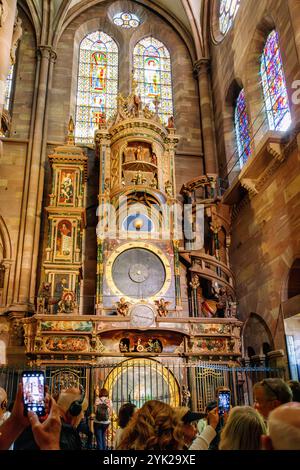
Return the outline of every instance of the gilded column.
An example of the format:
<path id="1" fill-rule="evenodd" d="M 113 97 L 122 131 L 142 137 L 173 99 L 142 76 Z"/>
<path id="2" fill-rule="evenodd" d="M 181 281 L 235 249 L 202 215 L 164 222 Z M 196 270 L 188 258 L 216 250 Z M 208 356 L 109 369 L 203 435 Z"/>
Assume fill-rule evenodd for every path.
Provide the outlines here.
<path id="1" fill-rule="evenodd" d="M 180 272 L 179 251 L 179 240 L 173 240 L 174 260 L 175 283 L 175 291 L 176 305 L 176 309 L 181 308 L 182 304 L 181 298 L 180 279 Z"/>
<path id="2" fill-rule="evenodd" d="M 216 161 L 214 137 L 213 125 L 212 104 L 210 85 L 209 64 L 210 63 L 208 59 L 200 59 L 194 63 L 194 74 L 198 79 L 200 102 L 200 106 L 202 127 L 204 151 L 205 163 L 205 173 L 216 173 L 217 168 Z"/>

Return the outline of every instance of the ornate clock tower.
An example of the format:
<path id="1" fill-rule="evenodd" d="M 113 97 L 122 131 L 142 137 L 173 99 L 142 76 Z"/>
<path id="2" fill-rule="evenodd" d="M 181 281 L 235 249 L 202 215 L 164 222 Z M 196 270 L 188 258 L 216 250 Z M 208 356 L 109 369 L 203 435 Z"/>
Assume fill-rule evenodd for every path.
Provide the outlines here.
<path id="1" fill-rule="evenodd" d="M 157 319 L 174 314 L 181 309 L 179 278 L 178 245 L 178 231 L 175 223 L 176 211 L 174 161 L 175 148 L 179 139 L 175 132 L 173 119 L 170 119 L 168 128 L 163 126 L 157 114 L 150 111 L 146 105 L 143 109 L 139 98 L 134 92 L 126 99 L 119 95 L 117 113 L 113 122 L 102 122 L 95 134 L 97 152 L 99 157 L 100 172 L 99 191 L 99 221 L 97 229 L 98 253 L 96 308 L 97 314 L 103 316 L 121 315 L 129 328 L 155 328 Z M 134 338 L 129 341 L 128 352 L 133 348 Z"/>

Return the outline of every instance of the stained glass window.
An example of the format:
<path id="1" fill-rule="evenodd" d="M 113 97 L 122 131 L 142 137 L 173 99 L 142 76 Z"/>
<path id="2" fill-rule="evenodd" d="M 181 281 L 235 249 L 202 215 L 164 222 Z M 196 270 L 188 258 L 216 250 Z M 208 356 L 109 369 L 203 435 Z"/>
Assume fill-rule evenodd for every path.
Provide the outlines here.
<path id="1" fill-rule="evenodd" d="M 236 102 L 235 111 L 235 127 L 238 150 L 239 159 L 241 168 L 244 165 L 251 154 L 251 139 L 249 118 L 247 113 L 245 95 L 244 89 L 242 89 L 239 94 Z"/>
<path id="2" fill-rule="evenodd" d="M 225 35 L 231 27 L 233 23 L 239 7 L 240 5 L 240 0 L 221 0 L 220 7 L 219 16 L 219 20 L 220 30 L 223 35 Z"/>
<path id="3" fill-rule="evenodd" d="M 113 21 L 117 26 L 120 26 L 126 29 L 136 28 L 139 26 L 140 22 L 139 18 L 135 15 L 131 13 L 127 13 L 123 12 L 114 16 Z"/>
<path id="4" fill-rule="evenodd" d="M 137 82 L 137 91 L 141 96 L 143 103 L 148 105 L 150 110 L 155 111 L 155 106 L 154 102 L 158 101 L 158 113 L 163 123 L 166 125 L 169 117 L 173 115 L 172 81 L 171 76 L 171 64 L 169 50 L 159 41 L 152 37 L 148 37 L 141 40 L 134 48 L 134 77 Z"/>
<path id="5" fill-rule="evenodd" d="M 266 111 L 270 130 L 275 130 L 286 131 L 289 127 L 291 123 L 291 117 L 288 97 L 285 79 L 280 50 L 278 33 L 274 29 L 269 35 L 267 39 L 261 59 L 261 77 Z"/>
<path id="6" fill-rule="evenodd" d="M 76 114 L 75 137 L 76 143 L 93 143 L 94 131 L 103 120 L 104 118 L 108 119 L 115 113 L 117 105 L 118 81 L 118 49 L 116 44 L 112 38 L 103 32 L 97 31 L 88 35 L 81 41 L 80 48 Z"/>
<path id="7" fill-rule="evenodd" d="M 11 65 L 10 68 L 8 76 L 6 80 L 5 95 L 4 108 L 7 110 L 9 110 L 11 105 L 12 91 L 13 78 L 14 70 L 14 65 Z"/>

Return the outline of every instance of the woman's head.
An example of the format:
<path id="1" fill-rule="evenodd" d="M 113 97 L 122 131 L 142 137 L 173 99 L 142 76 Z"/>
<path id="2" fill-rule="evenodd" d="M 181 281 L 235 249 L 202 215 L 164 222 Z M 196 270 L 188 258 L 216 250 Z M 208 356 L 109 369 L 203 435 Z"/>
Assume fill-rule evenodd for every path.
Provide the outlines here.
<path id="1" fill-rule="evenodd" d="M 109 395 L 108 390 L 104 388 L 101 388 L 99 393 L 99 397 L 108 397 Z"/>
<path id="2" fill-rule="evenodd" d="M 182 424 L 175 411 L 172 407 L 165 403 L 156 400 L 152 400 L 145 403 L 132 417 L 127 427 L 125 428 L 123 436 L 118 449 L 127 450 L 179 450 L 183 449 L 184 441 L 182 430 Z"/>
<path id="3" fill-rule="evenodd" d="M 133 414 L 134 414 L 136 406 L 132 403 L 126 403 L 121 406 L 121 407 L 118 414 L 118 423 L 121 428 L 125 428 Z"/>
<path id="4" fill-rule="evenodd" d="M 267 433 L 266 425 L 262 417 L 254 408 L 247 406 L 237 406 L 231 410 L 226 424 L 221 433 L 221 436 L 219 448 L 221 450 L 260 450 L 260 441 L 261 435 Z"/>

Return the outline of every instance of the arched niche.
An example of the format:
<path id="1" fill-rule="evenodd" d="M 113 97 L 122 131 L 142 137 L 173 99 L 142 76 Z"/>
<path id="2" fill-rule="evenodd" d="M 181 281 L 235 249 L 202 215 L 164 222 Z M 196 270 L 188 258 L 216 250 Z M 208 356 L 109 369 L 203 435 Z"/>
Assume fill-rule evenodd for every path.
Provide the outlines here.
<path id="1" fill-rule="evenodd" d="M 271 332 L 269 328 L 263 318 L 259 315 L 255 313 L 251 313 L 244 325 L 242 333 L 244 349 L 244 354 L 250 357 L 249 352 L 253 355 L 264 355 L 274 349 L 274 344 Z"/>

